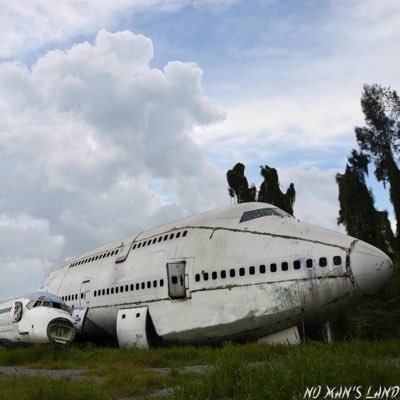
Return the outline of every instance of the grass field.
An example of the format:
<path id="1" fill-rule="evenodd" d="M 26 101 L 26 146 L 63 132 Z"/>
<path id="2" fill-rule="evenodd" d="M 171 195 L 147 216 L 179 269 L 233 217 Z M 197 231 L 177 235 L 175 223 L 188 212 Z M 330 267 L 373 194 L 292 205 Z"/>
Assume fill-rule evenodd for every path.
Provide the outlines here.
<path id="1" fill-rule="evenodd" d="M 325 395 L 327 387 L 360 387 L 363 393 L 370 387 L 375 388 L 400 385 L 400 340 L 380 342 L 354 341 L 329 344 L 311 342 L 296 346 L 270 346 L 258 344 L 238 345 L 228 344 L 220 348 L 196 347 L 178 347 L 147 350 L 126 350 L 96 347 L 88 345 L 74 345 L 69 347 L 45 346 L 12 349 L 0 348 L 0 365 L 15 365 L 33 368 L 58 369 L 83 369 L 85 378 L 78 380 L 63 378 L 56 379 L 40 377 L 0 376 L 0 399 L 42 400 L 51 399 L 114 399 L 127 397 L 144 398 L 153 392 L 166 388 L 174 388 L 165 398 L 178 399 L 303 399 L 307 387 L 322 387 L 320 398 Z M 204 364 L 213 366 L 201 373 L 186 373 L 179 369 L 184 366 Z M 167 367 L 166 373 L 159 373 L 152 368 Z"/>

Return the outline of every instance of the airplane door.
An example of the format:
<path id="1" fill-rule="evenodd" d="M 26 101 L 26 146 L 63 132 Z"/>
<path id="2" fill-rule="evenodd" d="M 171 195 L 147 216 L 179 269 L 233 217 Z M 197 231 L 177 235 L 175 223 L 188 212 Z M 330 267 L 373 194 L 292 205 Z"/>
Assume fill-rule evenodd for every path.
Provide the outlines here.
<path id="1" fill-rule="evenodd" d="M 168 285 L 170 299 L 182 299 L 186 298 L 186 290 L 187 280 L 185 279 L 185 275 L 186 261 L 175 262 L 167 263 Z"/>
<path id="2" fill-rule="evenodd" d="M 86 280 L 81 283 L 80 297 L 80 305 L 83 306 L 88 306 L 90 302 L 90 280 Z"/>

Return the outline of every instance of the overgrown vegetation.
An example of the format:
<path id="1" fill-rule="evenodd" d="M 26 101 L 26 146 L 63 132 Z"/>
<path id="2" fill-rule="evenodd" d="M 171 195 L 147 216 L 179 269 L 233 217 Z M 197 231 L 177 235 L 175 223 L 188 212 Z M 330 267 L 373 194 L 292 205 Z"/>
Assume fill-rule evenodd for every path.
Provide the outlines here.
<path id="1" fill-rule="evenodd" d="M 10 349 L 0 348 L 0 365 L 22 365 L 38 368 L 83 369 L 87 379 L 80 380 L 16 377 L 0 377 L 0 398 L 5 400 L 12 399 L 30 400 L 65 399 L 113 399 L 136 396 L 143 397 L 166 387 L 174 390 L 166 397 L 175 399 L 302 399 L 307 386 L 321 386 L 359 385 L 365 388 L 372 386 L 392 386 L 398 384 L 400 377 L 400 340 L 382 342 L 354 341 L 330 344 L 311 342 L 296 346 L 249 344 L 240 346 L 228 344 L 220 348 L 198 347 L 178 347 L 147 350 L 126 350 L 77 345 L 69 347 L 47 346 L 37 346 L 21 349 Z M 203 364 L 213 366 L 201 373 L 184 373 L 179 366 Z M 156 372 L 150 368 L 167 367 L 166 373 Z"/>

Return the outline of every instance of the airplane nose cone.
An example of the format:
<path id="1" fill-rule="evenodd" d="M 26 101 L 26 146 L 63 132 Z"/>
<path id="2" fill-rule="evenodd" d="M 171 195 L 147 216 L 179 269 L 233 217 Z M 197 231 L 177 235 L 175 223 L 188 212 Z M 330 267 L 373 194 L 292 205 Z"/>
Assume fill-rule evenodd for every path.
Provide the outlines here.
<path id="1" fill-rule="evenodd" d="M 361 291 L 366 294 L 375 294 L 389 279 L 393 270 L 393 264 L 390 258 L 383 252 L 377 248 L 363 241 L 357 241 L 351 252 L 350 259 L 350 265 L 356 284 Z"/>

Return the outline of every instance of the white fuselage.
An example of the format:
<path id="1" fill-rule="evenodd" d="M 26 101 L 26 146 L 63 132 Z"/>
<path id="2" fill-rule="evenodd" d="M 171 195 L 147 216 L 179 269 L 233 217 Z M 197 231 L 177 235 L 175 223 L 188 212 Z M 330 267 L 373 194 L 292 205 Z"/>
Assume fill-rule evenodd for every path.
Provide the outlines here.
<path id="1" fill-rule="evenodd" d="M 301 222 L 290 216 L 268 215 L 251 218 L 253 212 L 262 209 L 278 209 L 265 203 L 247 203 L 215 210 L 180 220 L 106 245 L 81 255 L 58 268 L 45 281 L 43 289 L 61 296 L 69 306 L 88 308 L 83 329 L 89 336 L 95 329 L 116 337 L 118 312 L 123 309 L 147 307 L 156 333 L 164 342 L 199 343 L 226 340 L 247 340 L 256 339 L 302 323 L 318 323 L 336 316 L 364 294 L 378 290 L 390 277 L 392 266 L 390 259 L 380 250 L 349 236 Z M 249 220 L 240 222 L 244 212 Z"/>
<path id="2" fill-rule="evenodd" d="M 9 344 L 41 344 L 53 342 L 65 344 L 70 342 L 74 339 L 75 333 L 72 317 L 68 311 L 59 308 L 37 305 L 43 303 L 43 301 L 36 302 L 36 300 L 28 296 L 8 300 L 0 303 L 0 343 Z M 45 293 L 37 293 L 37 298 L 49 296 L 53 299 L 56 297 Z M 65 303 L 60 300 L 60 304 Z"/>

